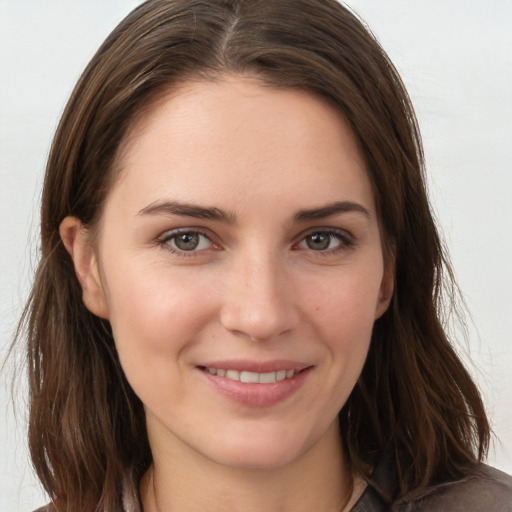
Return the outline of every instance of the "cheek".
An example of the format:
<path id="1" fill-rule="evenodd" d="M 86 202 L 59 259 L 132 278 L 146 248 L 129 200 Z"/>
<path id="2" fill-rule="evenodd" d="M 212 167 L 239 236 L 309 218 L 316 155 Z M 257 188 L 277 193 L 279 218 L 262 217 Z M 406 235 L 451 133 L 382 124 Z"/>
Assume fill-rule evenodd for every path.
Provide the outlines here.
<path id="1" fill-rule="evenodd" d="M 317 286 L 311 300 L 312 307 L 309 308 L 310 322 L 315 328 L 315 335 L 327 350 L 330 369 L 327 373 L 329 381 L 329 386 L 333 391 L 333 395 L 329 398 L 340 408 L 348 397 L 361 373 L 370 345 L 376 308 L 378 301 L 380 287 L 379 272 L 372 276 L 363 271 L 362 273 L 350 273 L 322 286 Z"/>
<path id="2" fill-rule="evenodd" d="M 371 340 L 375 310 L 378 294 L 378 270 L 373 277 L 367 271 L 358 272 L 355 267 L 346 272 L 339 271 L 325 279 L 317 280 L 314 287 L 304 281 L 301 283 L 300 296 L 310 299 L 301 303 L 303 324 L 306 335 L 302 338 L 305 345 L 313 340 L 321 349 L 318 367 L 318 381 L 315 389 L 323 389 L 320 394 L 315 392 L 314 401 L 316 409 L 323 412 L 318 416 L 322 419 L 321 427 L 325 429 L 327 423 L 333 421 L 346 402 L 360 375 L 366 359 Z M 306 294 L 304 289 L 309 289 L 310 293 Z"/>
<path id="3" fill-rule="evenodd" d="M 360 273 L 348 273 L 326 282 L 321 285 L 317 284 L 313 295 L 310 294 L 310 314 L 315 316 L 314 322 L 335 345 L 349 349 L 358 344 L 363 339 L 370 337 L 374 322 L 376 310 L 379 298 L 380 280 L 378 271 L 374 276 L 364 271 Z"/>
<path id="4" fill-rule="evenodd" d="M 197 284 L 178 273 L 171 273 L 157 266 L 140 268 L 124 266 L 118 261 L 118 266 L 109 273 L 107 300 L 110 314 L 110 320 L 116 345 L 123 368 L 129 380 L 153 373 L 152 378 L 166 379 L 166 364 L 172 361 L 179 361 L 186 348 L 193 346 L 202 330 L 211 317 L 215 308 L 210 294 L 198 293 Z"/>

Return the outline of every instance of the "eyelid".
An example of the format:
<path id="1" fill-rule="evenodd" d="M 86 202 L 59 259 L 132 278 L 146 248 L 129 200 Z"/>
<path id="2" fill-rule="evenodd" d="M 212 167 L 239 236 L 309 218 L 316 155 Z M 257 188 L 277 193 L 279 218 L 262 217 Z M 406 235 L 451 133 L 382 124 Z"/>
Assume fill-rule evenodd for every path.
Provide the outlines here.
<path id="1" fill-rule="evenodd" d="M 312 234 L 319 233 L 333 234 L 338 235 L 351 241 L 354 241 L 355 239 L 354 235 L 346 229 L 330 226 L 314 226 L 303 231 L 297 235 L 296 240 L 300 241 L 307 236 Z"/>
<path id="2" fill-rule="evenodd" d="M 195 227 L 182 227 L 174 229 L 168 230 L 163 233 L 156 239 L 156 243 L 166 250 L 179 256 L 188 257 L 198 256 L 206 251 L 220 248 L 218 244 L 213 239 L 213 235 L 203 228 Z M 194 250 L 186 251 L 170 245 L 169 241 L 181 234 L 189 234 L 187 233 L 197 234 L 205 238 L 210 242 L 210 246 L 205 249 Z"/>
<path id="3" fill-rule="evenodd" d="M 208 230 L 200 227 L 189 226 L 172 229 L 166 231 L 156 238 L 156 243 L 166 250 L 179 256 L 185 257 L 198 256 L 208 251 L 221 249 L 220 244 L 214 240 L 216 237 Z M 297 236 L 292 248 L 296 250 L 306 250 L 320 256 L 327 256 L 347 249 L 355 244 L 355 237 L 347 230 L 330 226 L 315 226 L 303 231 Z M 188 233 L 197 234 L 207 239 L 210 243 L 209 247 L 203 249 L 186 251 L 170 245 L 169 241 L 181 234 L 186 234 Z M 297 247 L 304 241 L 307 236 L 320 233 L 329 235 L 335 237 L 340 240 L 340 244 L 332 249 L 320 250 L 316 251 L 312 249 Z"/>
<path id="4" fill-rule="evenodd" d="M 310 228 L 302 232 L 298 235 L 297 240 L 294 244 L 294 247 L 296 247 L 300 250 L 298 246 L 301 243 L 309 236 L 313 234 L 325 234 L 334 236 L 340 240 L 340 245 L 332 249 L 327 249 L 323 251 L 315 251 L 312 249 L 305 249 L 317 254 L 318 255 L 328 255 L 345 250 L 355 245 L 355 238 L 351 233 L 344 229 L 334 227 L 316 226 L 317 227 Z"/>

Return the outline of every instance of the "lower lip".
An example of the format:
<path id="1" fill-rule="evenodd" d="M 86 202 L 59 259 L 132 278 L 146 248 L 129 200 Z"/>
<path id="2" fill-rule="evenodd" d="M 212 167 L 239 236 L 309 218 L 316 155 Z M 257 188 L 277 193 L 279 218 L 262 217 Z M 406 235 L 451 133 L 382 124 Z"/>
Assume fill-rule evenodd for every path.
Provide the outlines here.
<path id="1" fill-rule="evenodd" d="M 206 371 L 198 369 L 210 385 L 218 392 L 228 398 L 240 404 L 252 407 L 268 407 L 284 401 L 298 391 L 309 374 L 312 367 L 310 367 L 293 376 L 293 377 L 272 383 L 261 384 L 255 383 L 246 383 L 210 374 Z"/>

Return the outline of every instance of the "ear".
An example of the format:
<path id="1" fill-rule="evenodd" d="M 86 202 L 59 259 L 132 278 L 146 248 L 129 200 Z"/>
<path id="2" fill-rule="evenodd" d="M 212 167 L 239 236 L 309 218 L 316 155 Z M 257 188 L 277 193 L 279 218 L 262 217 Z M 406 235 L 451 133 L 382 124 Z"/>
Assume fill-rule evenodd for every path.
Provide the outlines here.
<path id="1" fill-rule="evenodd" d="M 98 316 L 105 319 L 109 319 L 109 314 L 107 302 L 105 296 L 103 285 L 101 281 L 97 258 L 93 248 L 87 239 L 85 229 L 79 219 L 75 217 L 68 216 L 60 224 L 59 232 L 64 245 L 71 257 L 73 262 L 76 274 L 82 289 L 82 295 L 85 306 L 93 313 Z"/>
<path id="2" fill-rule="evenodd" d="M 383 277 L 381 282 L 375 314 L 375 320 L 384 314 L 388 308 L 392 298 L 394 290 L 395 274 L 395 264 L 394 257 L 389 257 L 387 263 L 385 261 Z"/>

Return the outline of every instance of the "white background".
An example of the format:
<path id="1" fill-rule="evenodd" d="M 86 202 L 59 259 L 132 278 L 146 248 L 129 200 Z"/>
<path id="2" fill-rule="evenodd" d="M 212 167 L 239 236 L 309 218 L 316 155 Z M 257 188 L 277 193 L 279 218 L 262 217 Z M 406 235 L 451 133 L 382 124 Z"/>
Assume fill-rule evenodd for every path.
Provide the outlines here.
<path id="1" fill-rule="evenodd" d="M 509 199 L 512 188 L 512 0 L 352 0 L 348 3 L 366 20 L 401 73 L 415 104 L 424 138 L 432 200 L 455 267 L 456 273 L 472 314 L 470 347 L 462 346 L 474 360 L 472 371 L 482 388 L 497 438 L 489 462 L 506 471 L 512 472 L 512 344 L 510 338 L 512 330 L 512 207 Z M 0 357 L 5 354 L 30 283 L 36 257 L 39 198 L 46 156 L 54 129 L 72 87 L 92 54 L 118 21 L 140 2 L 133 0 L 0 0 L 0 333 Z M 24 440 L 24 407 L 21 394 L 16 399 L 20 413 L 15 419 L 10 402 L 10 374 L 4 371 L 0 379 L 0 510 L 29 511 L 46 501 L 31 472 Z"/>

